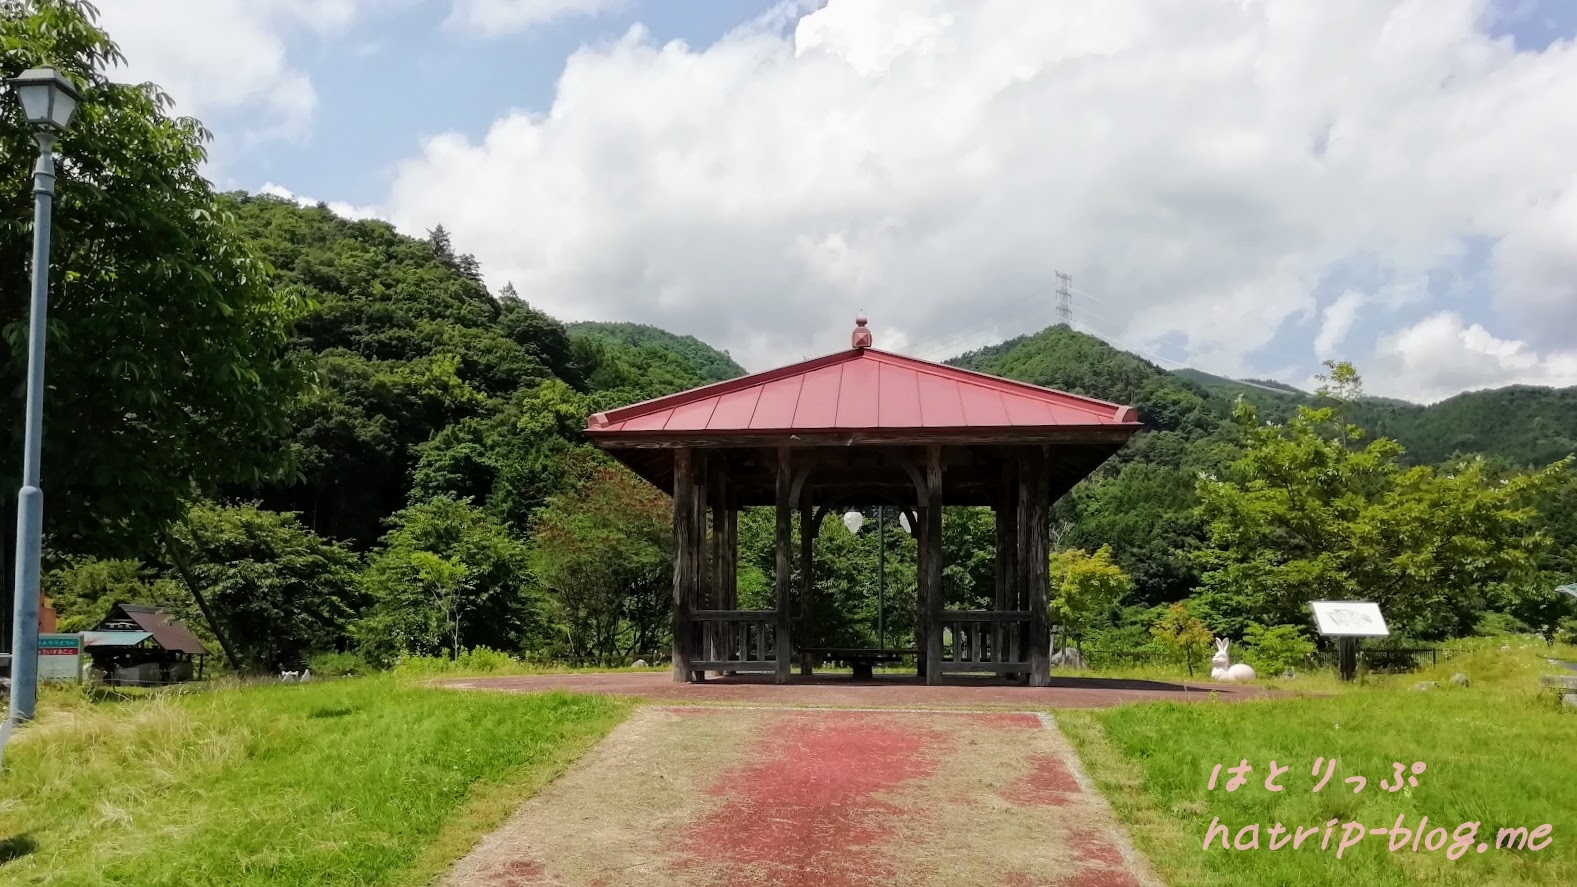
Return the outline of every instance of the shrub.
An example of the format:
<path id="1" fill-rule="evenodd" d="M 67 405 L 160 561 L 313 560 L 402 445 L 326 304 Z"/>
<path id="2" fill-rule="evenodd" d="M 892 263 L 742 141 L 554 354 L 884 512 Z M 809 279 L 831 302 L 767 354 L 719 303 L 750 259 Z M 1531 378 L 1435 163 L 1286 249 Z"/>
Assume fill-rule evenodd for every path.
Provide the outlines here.
<path id="1" fill-rule="evenodd" d="M 461 652 L 457 659 L 435 656 L 409 656 L 400 658 L 394 666 L 395 673 L 408 676 L 428 676 L 462 672 L 472 673 L 479 672 L 489 673 L 516 670 L 521 666 L 520 661 L 509 654 L 482 646 Z"/>
<path id="2" fill-rule="evenodd" d="M 366 675 L 377 670 L 366 659 L 357 654 L 349 652 L 328 652 L 312 655 L 309 660 L 309 667 L 314 674 L 326 677 L 346 677 Z"/>
<path id="3" fill-rule="evenodd" d="M 1297 627 L 1290 625 L 1264 626 L 1252 622 L 1245 632 L 1243 643 L 1245 660 L 1263 676 L 1277 675 L 1289 670 L 1307 666 L 1316 646 L 1303 635 Z"/>

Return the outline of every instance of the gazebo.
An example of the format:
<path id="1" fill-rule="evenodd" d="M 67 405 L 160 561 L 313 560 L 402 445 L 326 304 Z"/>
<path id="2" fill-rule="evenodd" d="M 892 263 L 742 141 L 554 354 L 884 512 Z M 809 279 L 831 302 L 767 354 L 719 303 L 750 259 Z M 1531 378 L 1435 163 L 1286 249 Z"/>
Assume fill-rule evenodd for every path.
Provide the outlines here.
<path id="1" fill-rule="evenodd" d="M 811 638 L 812 544 L 823 516 L 849 507 L 883 505 L 905 512 L 918 539 L 919 565 L 915 656 L 919 675 L 930 685 L 956 673 L 1025 677 L 1036 687 L 1050 684 L 1050 640 L 1048 605 L 1049 510 L 1052 503 L 1112 455 L 1141 427 L 1135 408 L 879 351 L 861 316 L 846 351 L 592 415 L 587 437 L 648 481 L 673 494 L 674 510 L 673 675 L 678 682 L 703 680 L 707 672 L 772 674 L 778 683 L 789 682 L 797 635 Z M 995 605 L 989 610 L 945 610 L 942 580 L 942 509 L 944 505 L 992 507 L 996 521 Z M 737 520 L 740 507 L 773 506 L 776 510 L 775 608 L 768 610 L 738 610 Z M 791 612 L 793 514 L 799 511 L 800 618 Z M 799 651 L 808 663 L 811 648 L 801 642 Z"/>

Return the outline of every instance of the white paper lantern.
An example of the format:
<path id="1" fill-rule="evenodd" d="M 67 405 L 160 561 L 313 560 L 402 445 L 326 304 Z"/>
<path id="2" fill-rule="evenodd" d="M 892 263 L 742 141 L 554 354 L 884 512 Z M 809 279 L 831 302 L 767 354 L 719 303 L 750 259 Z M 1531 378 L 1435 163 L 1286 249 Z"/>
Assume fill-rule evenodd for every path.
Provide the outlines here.
<path id="1" fill-rule="evenodd" d="M 843 523 L 851 534 L 857 534 L 864 523 L 864 518 L 862 513 L 856 510 L 852 510 L 843 515 Z"/>

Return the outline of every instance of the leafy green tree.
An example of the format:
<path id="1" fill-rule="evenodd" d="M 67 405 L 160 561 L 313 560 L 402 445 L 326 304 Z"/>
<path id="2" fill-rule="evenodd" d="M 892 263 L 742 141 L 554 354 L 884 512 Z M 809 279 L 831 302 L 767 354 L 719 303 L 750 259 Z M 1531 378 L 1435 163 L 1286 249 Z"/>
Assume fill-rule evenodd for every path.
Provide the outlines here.
<path id="1" fill-rule="evenodd" d="M 671 503 L 668 497 L 621 466 L 604 466 L 572 491 L 552 497 L 534 520 L 530 554 L 531 571 L 542 589 L 555 640 L 554 652 L 575 663 L 623 664 L 633 656 L 654 654 L 668 642 L 673 565 Z"/>
<path id="2" fill-rule="evenodd" d="M 1175 661 L 1182 661 L 1187 667 L 1189 675 L 1193 675 L 1195 662 L 1209 647 L 1212 642 L 1212 635 L 1202 620 L 1193 614 L 1185 601 L 1170 604 L 1151 628 L 1151 635 L 1171 656 Z"/>
<path id="3" fill-rule="evenodd" d="M 70 632 L 90 630 L 102 620 L 117 603 L 128 603 L 161 607 L 183 622 L 207 642 L 212 642 L 213 638 L 190 593 L 173 580 L 159 575 L 157 571 L 136 560 L 107 560 L 86 557 L 74 559 L 45 575 L 43 590 L 56 608 L 59 631 Z"/>
<path id="4" fill-rule="evenodd" d="M 1198 578 L 1189 554 L 1201 538 L 1201 525 L 1194 512 L 1196 477 L 1183 470 L 1149 462 L 1136 461 L 1123 465 L 1119 471 L 1079 485 L 1067 499 L 1066 529 L 1061 542 L 1075 548 L 1111 547 L 1114 561 L 1133 578 L 1136 599 L 1151 605 L 1178 600 L 1190 594 Z"/>
<path id="5" fill-rule="evenodd" d="M 1572 597 L 1556 591 L 1550 586 L 1526 586 L 1504 589 L 1502 605 L 1504 612 L 1542 637 L 1549 644 L 1553 645 L 1564 624 L 1569 620 L 1577 616 L 1577 602 Z"/>
<path id="6" fill-rule="evenodd" d="M 1110 623 L 1112 612 L 1132 587 L 1131 579 L 1112 559 L 1111 546 L 1103 546 L 1091 554 L 1079 549 L 1071 549 L 1055 552 L 1050 556 L 1049 574 L 1051 585 L 1050 618 L 1067 633 L 1080 638 L 1097 628 Z"/>
<path id="7" fill-rule="evenodd" d="M 1301 407 L 1287 426 L 1259 426 L 1252 408 L 1243 403 L 1237 416 L 1246 433 L 1247 448 L 1227 479 L 1200 481 L 1200 514 L 1207 527 L 1207 539 L 1196 555 L 1202 570 L 1201 614 L 1218 632 L 1240 636 L 1249 624 L 1307 624 L 1309 600 L 1364 599 L 1376 601 L 1400 632 L 1425 640 L 1469 633 L 1486 603 L 1483 590 L 1495 584 L 1529 579 L 1546 540 L 1531 503 L 1564 475 L 1566 463 L 1490 483 L 1479 460 L 1469 460 L 1440 469 L 1399 466 L 1400 446 L 1384 438 L 1359 446 L 1325 434 L 1336 419 L 1333 410 Z"/>
<path id="8" fill-rule="evenodd" d="M 207 133 L 196 120 L 170 115 L 171 99 L 152 84 L 119 84 L 110 79 L 123 56 L 97 23 L 94 7 L 72 0 L 30 0 L 0 7 L 0 71 L 6 78 L 39 64 L 52 64 L 80 84 L 83 99 L 72 126 L 61 138 L 52 252 L 44 453 L 48 453 L 47 545 L 58 554 L 142 555 L 195 493 L 225 485 L 253 486 L 287 469 L 279 441 L 305 379 L 286 350 L 290 322 L 307 308 L 295 293 L 270 289 L 265 268 L 203 175 Z M 0 204 L 6 207 L 0 238 L 0 398 L 7 416 L 21 415 L 26 358 L 33 140 L 16 102 L 5 101 L 0 128 Z M 23 423 L 7 421 L 0 437 L 0 477 L 18 476 Z M 7 539 L 12 538 L 13 488 L 8 483 L 0 509 Z"/>
<path id="9" fill-rule="evenodd" d="M 193 507 L 172 534 L 171 544 L 177 557 L 177 575 L 192 582 L 190 590 L 212 614 L 214 631 L 244 669 L 266 672 L 342 644 L 351 621 L 364 603 L 356 582 L 359 564 L 356 556 L 337 543 L 315 535 L 301 524 L 297 515 L 267 511 L 250 504 L 222 506 L 204 502 Z"/>
<path id="10" fill-rule="evenodd" d="M 352 628 L 353 637 L 370 659 L 387 665 L 402 655 L 453 655 L 456 650 L 484 646 L 498 650 L 520 650 L 541 637 L 539 606 L 530 591 L 526 548 L 502 524 L 469 502 L 441 496 L 405 508 L 391 518 L 391 528 L 362 576 L 361 585 L 372 601 L 369 611 Z"/>
<path id="11" fill-rule="evenodd" d="M 982 507 L 953 507 L 944 509 L 943 530 L 943 586 L 944 602 L 949 609 L 991 609 L 995 604 L 995 519 L 991 509 Z"/>

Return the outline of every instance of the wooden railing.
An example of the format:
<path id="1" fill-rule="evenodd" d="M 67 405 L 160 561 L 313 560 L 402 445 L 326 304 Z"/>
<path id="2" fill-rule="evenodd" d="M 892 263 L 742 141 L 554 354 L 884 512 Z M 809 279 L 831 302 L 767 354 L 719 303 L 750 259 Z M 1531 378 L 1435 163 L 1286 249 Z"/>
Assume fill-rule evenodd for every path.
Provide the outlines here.
<path id="1" fill-rule="evenodd" d="M 697 671 L 723 671 L 752 673 L 763 672 L 770 673 L 776 671 L 776 612 L 756 610 L 698 610 L 691 613 L 698 630 L 700 648 L 690 666 Z"/>
<path id="2" fill-rule="evenodd" d="M 1028 642 L 1030 611 L 957 610 L 944 612 L 941 627 L 944 632 L 942 672 L 947 673 L 968 673 L 975 672 L 1016 673 L 1029 671 L 1030 646 Z"/>

